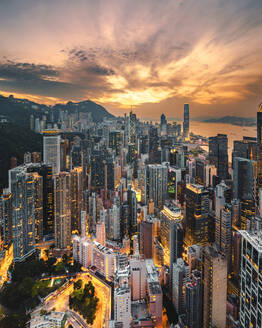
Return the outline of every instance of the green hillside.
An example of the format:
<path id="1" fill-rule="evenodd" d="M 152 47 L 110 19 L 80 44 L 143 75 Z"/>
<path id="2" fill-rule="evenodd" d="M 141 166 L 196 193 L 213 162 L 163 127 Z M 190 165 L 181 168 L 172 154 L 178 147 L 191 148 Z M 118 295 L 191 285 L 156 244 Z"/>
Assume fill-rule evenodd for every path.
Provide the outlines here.
<path id="1" fill-rule="evenodd" d="M 26 129 L 23 127 L 13 123 L 0 123 L 0 190 L 4 187 L 6 187 L 8 182 L 8 171 L 10 168 L 10 160 L 12 156 L 17 158 L 19 164 L 23 163 L 24 155 L 25 152 L 42 151 L 42 135 L 35 133 L 29 129 Z"/>

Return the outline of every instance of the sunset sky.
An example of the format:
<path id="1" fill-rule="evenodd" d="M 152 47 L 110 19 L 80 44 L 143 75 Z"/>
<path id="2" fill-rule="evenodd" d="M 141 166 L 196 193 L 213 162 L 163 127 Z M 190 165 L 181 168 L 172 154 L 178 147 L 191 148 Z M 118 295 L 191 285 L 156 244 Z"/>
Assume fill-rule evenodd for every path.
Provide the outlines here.
<path id="1" fill-rule="evenodd" d="M 191 116 L 222 116 L 227 115 L 254 116 L 258 105 L 262 100 L 262 0 L 92 0 L 0 0 L 0 94 L 6 95 L 13 94 L 18 97 L 25 97 L 38 102 L 52 104 L 57 102 L 78 101 L 90 99 L 101 104 L 114 114 L 122 114 L 128 111 L 132 105 L 138 116 L 146 118 L 158 118 L 163 111 L 168 117 L 178 117 L 182 115 L 184 102 L 189 102 L 191 109 Z"/>

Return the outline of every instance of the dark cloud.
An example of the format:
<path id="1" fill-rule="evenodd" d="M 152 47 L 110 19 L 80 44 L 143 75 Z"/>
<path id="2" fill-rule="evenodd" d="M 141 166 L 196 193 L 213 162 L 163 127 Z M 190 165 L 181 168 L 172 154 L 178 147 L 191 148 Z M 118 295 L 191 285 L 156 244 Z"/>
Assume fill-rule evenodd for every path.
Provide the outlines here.
<path id="1" fill-rule="evenodd" d="M 83 100 L 89 98 L 109 104 L 110 108 L 125 107 L 131 104 L 155 115 L 163 109 L 172 112 L 172 106 L 182 107 L 183 100 L 194 104 L 197 111 L 210 111 L 218 115 L 224 111 L 229 112 L 244 108 L 241 104 L 249 100 L 253 104 L 261 94 L 261 88 L 256 84 L 261 83 L 262 51 L 262 0 L 167 0 L 163 1 L 155 0 L 77 0 L 73 1 L 61 0 L 38 1 L 34 0 L 2 0 L 0 6 L 0 52 L 13 60 L 12 62 L 5 60 L 0 61 L 0 90 L 57 97 L 64 99 Z M 39 65 L 34 63 L 44 63 L 47 65 Z"/>
<path id="2" fill-rule="evenodd" d="M 3 63 L 0 63 L 0 78 L 9 79 L 28 80 L 41 79 L 47 77 L 55 77 L 59 74 L 58 73 L 52 66 L 46 65 L 37 65 L 33 63 L 26 63 L 14 62 L 9 60 Z"/>

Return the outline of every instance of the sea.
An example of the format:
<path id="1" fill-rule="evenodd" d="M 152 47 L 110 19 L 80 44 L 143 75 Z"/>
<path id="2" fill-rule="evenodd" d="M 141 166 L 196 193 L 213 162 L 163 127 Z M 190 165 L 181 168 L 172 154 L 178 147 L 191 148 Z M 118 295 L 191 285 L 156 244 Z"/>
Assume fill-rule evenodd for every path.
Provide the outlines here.
<path id="1" fill-rule="evenodd" d="M 192 133 L 206 137 L 216 136 L 218 134 L 226 134 L 228 137 L 228 141 L 229 159 L 231 159 L 231 155 L 233 148 L 233 144 L 234 140 L 242 140 L 244 135 L 245 136 L 252 137 L 256 137 L 257 135 L 257 131 L 256 126 L 252 127 L 238 126 L 230 124 L 220 123 L 208 123 L 204 122 L 190 121 L 190 132 L 194 132 Z"/>

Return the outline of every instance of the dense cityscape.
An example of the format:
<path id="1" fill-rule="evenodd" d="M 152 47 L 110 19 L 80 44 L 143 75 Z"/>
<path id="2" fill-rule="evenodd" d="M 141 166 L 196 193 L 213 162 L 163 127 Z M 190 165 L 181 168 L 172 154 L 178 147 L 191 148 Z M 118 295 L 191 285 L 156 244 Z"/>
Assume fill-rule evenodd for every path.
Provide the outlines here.
<path id="1" fill-rule="evenodd" d="M 219 134 L 208 139 L 190 133 L 190 107 L 185 103 L 183 123 L 169 122 L 163 113 L 156 123 L 139 120 L 132 111 L 123 117 L 106 117 L 98 121 L 85 108 L 85 103 L 74 104 L 74 110 L 47 110 L 30 115 L 28 126 L 43 138 L 42 152 L 24 152 L 24 162 L 19 165 L 15 157 L 11 157 L 8 175 L 8 185 L 3 191 L 0 200 L 1 244 L 1 282 L 0 301 L 2 305 L 0 327 L 124 327 L 187 327 L 191 328 L 212 327 L 261 327 L 262 285 L 262 163 L 262 104 L 257 110 L 257 138 L 246 136 L 234 142 L 232 154 L 228 154 L 228 140 L 226 134 Z M 14 104 L 27 101 L 9 97 Z M 8 119 L 2 118 L 1 126 L 8 124 Z"/>

